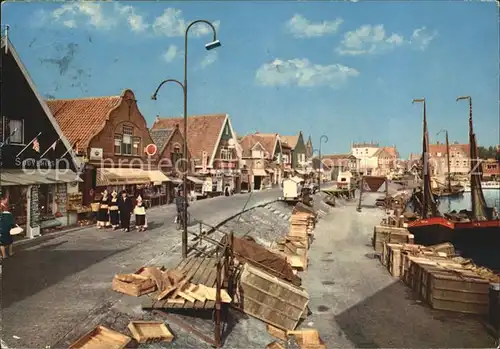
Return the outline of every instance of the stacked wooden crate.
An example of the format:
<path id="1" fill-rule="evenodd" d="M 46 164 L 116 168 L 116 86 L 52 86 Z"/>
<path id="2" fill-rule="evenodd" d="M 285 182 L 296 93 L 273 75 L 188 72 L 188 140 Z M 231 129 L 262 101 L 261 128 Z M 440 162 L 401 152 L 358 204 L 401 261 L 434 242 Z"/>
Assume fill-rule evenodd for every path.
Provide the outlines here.
<path id="1" fill-rule="evenodd" d="M 316 214 L 309 209 L 304 209 L 298 205 L 294 209 L 292 213 L 290 229 L 288 235 L 276 242 L 278 251 L 283 255 L 294 269 L 301 270 L 306 270 L 308 262 L 308 252 L 312 238 L 312 235 L 316 219 Z"/>
<path id="2" fill-rule="evenodd" d="M 421 299 L 429 304 L 432 308 L 436 309 L 475 314 L 486 314 L 488 310 L 488 294 L 489 280 L 498 277 L 487 269 L 477 267 L 469 260 L 454 256 L 455 252 L 452 244 L 448 243 L 432 246 L 425 246 L 410 244 L 404 244 L 384 243 L 381 261 L 393 276 L 402 279 L 415 293 Z"/>
<path id="3" fill-rule="evenodd" d="M 372 245 L 376 252 L 381 253 L 383 252 L 383 247 L 384 243 L 397 243 L 402 244 L 413 243 L 413 235 L 405 228 L 401 228 L 393 226 L 383 225 L 378 225 L 374 227 L 374 231 L 372 241 Z"/>

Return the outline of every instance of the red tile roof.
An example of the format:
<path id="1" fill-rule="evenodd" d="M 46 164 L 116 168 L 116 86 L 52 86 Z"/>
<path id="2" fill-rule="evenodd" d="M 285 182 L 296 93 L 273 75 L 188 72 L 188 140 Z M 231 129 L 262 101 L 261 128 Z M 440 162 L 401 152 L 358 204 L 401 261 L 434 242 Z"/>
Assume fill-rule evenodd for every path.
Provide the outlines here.
<path id="1" fill-rule="evenodd" d="M 441 153 L 441 156 L 446 156 L 446 144 L 438 143 L 440 144 L 429 144 L 429 152 L 431 156 L 437 156 L 437 153 Z M 467 156 L 471 155 L 470 154 L 469 144 L 449 144 L 450 152 L 462 151 L 460 152 L 462 152 Z"/>
<path id="2" fill-rule="evenodd" d="M 260 133 L 256 133 L 252 135 L 255 136 L 259 139 L 259 143 L 264 147 L 268 154 L 268 158 L 271 159 L 274 157 L 275 146 L 278 139 L 279 139 L 279 135 L 277 134 L 266 134 Z"/>
<path id="3" fill-rule="evenodd" d="M 214 151 L 218 145 L 219 138 L 224 127 L 227 115 L 225 114 L 212 114 L 208 115 L 189 116 L 187 124 L 188 131 L 187 136 L 188 148 L 193 159 L 201 159 L 203 151 L 207 152 L 208 156 L 212 158 Z M 184 119 L 181 117 L 172 118 L 169 117 L 165 118 L 157 118 L 152 127 L 152 130 L 161 129 L 172 129 L 178 124 L 182 135 L 184 136 Z"/>
<path id="4" fill-rule="evenodd" d="M 65 99 L 47 100 L 46 102 L 65 136 L 71 144 L 78 142 L 78 148 L 87 148 L 92 138 L 103 128 L 111 110 L 118 106 L 122 99 L 121 96 L 109 96 L 107 97 L 98 97 L 74 99 Z"/>
<path id="5" fill-rule="evenodd" d="M 281 141 L 291 147 L 291 149 L 294 149 L 298 143 L 299 137 L 298 135 L 293 135 L 295 136 L 280 136 Z"/>

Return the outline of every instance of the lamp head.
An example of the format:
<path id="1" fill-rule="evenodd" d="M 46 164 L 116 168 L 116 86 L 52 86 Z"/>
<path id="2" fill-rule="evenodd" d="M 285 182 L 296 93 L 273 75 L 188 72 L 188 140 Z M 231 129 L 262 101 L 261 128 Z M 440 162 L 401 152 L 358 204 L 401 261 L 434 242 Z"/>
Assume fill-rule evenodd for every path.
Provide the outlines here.
<path id="1" fill-rule="evenodd" d="M 215 41 L 208 43 L 205 45 L 206 50 L 208 51 L 212 50 L 221 46 L 221 44 L 219 40 L 215 40 Z"/>
<path id="2" fill-rule="evenodd" d="M 157 100 L 157 98 L 156 94 L 153 94 L 151 98 L 153 100 Z"/>

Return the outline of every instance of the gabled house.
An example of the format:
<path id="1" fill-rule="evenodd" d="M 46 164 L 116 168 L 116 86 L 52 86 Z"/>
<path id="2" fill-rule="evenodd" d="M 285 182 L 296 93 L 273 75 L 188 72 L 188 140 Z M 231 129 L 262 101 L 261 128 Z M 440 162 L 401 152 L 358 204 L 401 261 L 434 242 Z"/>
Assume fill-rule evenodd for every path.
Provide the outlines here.
<path id="1" fill-rule="evenodd" d="M 37 237 L 43 230 L 67 224 L 76 219 L 77 213 L 69 210 L 71 196 L 78 196 L 78 189 L 80 162 L 74 157 L 70 143 L 61 130 L 48 107 L 37 90 L 18 54 L 11 42 L 2 37 L 1 46 L 3 87 L 1 91 L 2 114 L 0 118 L 0 198 L 8 197 L 10 208 L 18 225 L 22 227 L 27 237 Z"/>
<path id="2" fill-rule="evenodd" d="M 291 148 L 292 159 L 291 164 L 293 170 L 301 175 L 308 175 L 306 168 L 308 163 L 306 143 L 305 145 L 302 132 L 301 131 L 296 135 L 292 136 L 281 136 L 282 141 Z M 310 152 L 312 154 L 312 148 Z"/>
<path id="3" fill-rule="evenodd" d="M 166 195 L 166 184 L 169 180 L 162 172 L 157 169 L 158 154 L 151 155 L 146 153 L 146 149 L 153 141 L 149 132 L 145 118 L 139 110 L 135 96 L 132 90 L 126 88 L 120 95 L 72 99 L 55 99 L 46 101 L 63 132 L 74 147 L 75 151 L 83 160 L 87 164 L 82 189 L 84 202 L 89 203 L 105 189 L 119 191 L 125 189 L 134 196 L 140 195 L 149 203 L 159 197 L 165 199 Z"/>
<path id="4" fill-rule="evenodd" d="M 228 114 L 212 114 L 208 115 L 189 116 L 187 126 L 188 131 L 187 136 L 188 147 L 191 157 L 190 161 L 192 174 L 192 180 L 203 181 L 203 189 L 204 193 L 221 194 L 227 185 L 236 192 L 239 192 L 241 183 L 238 152 L 236 148 L 237 140 Z M 164 117 L 157 117 L 152 127 L 152 131 L 160 129 L 171 129 L 179 125 L 179 130 L 183 136 L 184 118 Z"/>
<path id="5" fill-rule="evenodd" d="M 263 146 L 266 151 L 266 170 L 270 175 L 271 186 L 272 185 L 280 184 L 283 177 L 282 153 L 283 155 L 282 147 L 282 143 L 281 138 L 279 134 L 267 133 L 263 133 L 257 132 L 253 135 L 259 138 L 259 143 Z"/>
<path id="6" fill-rule="evenodd" d="M 344 172 L 348 171 L 353 172 L 357 171 L 359 161 L 356 157 L 351 154 L 328 154 L 322 156 L 322 162 L 331 169 L 331 175 L 330 180 L 336 180 L 340 172 Z"/>
<path id="7" fill-rule="evenodd" d="M 470 170 L 470 149 L 469 144 L 459 144 L 456 142 L 449 144 L 450 173 L 467 174 Z M 447 174 L 448 170 L 446 161 L 447 157 L 447 153 L 446 144 L 440 143 L 438 143 L 429 145 L 429 161 L 432 169 L 433 175 L 440 176 Z"/>
<path id="8" fill-rule="evenodd" d="M 288 178 L 292 176 L 293 169 L 292 168 L 292 149 L 287 143 L 281 142 L 282 150 L 282 160 L 283 176 L 284 178 Z"/>
<path id="9" fill-rule="evenodd" d="M 307 160 L 311 160 L 312 159 L 314 154 L 313 155 L 314 150 L 311 136 L 309 136 L 307 141 L 305 145 L 306 147 L 306 158 Z"/>
<path id="10" fill-rule="evenodd" d="M 242 149 L 242 156 L 241 160 L 244 168 L 246 170 L 246 176 L 242 180 L 244 189 L 248 191 L 259 190 L 264 189 L 267 185 L 271 183 L 271 175 L 266 169 L 270 160 L 268 152 L 262 143 L 263 141 L 261 138 L 255 135 L 248 135 L 241 138 L 240 143 L 239 143 Z"/>

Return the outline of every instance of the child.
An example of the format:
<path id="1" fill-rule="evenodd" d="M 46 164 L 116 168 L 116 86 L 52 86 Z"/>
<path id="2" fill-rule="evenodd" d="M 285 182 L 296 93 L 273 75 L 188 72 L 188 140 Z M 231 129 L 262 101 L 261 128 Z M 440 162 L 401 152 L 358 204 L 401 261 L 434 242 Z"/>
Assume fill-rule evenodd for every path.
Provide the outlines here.
<path id="1" fill-rule="evenodd" d="M 10 233 L 10 231 L 15 225 L 13 214 L 8 211 L 8 200 L 7 198 L 0 201 L 0 241 L 1 257 L 4 259 L 14 254 L 12 250 L 13 239 Z"/>
<path id="2" fill-rule="evenodd" d="M 147 227 L 146 214 L 146 210 L 144 206 L 142 201 L 142 197 L 139 195 L 136 200 L 137 200 L 137 203 L 134 210 L 135 217 L 136 223 L 136 227 L 140 233 L 141 232 L 144 231 Z"/>
<path id="3" fill-rule="evenodd" d="M 105 190 L 102 193 L 102 197 L 100 201 L 99 211 L 98 212 L 97 221 L 98 229 L 100 229 L 109 226 L 109 201 L 108 192 L 109 191 Z"/>
<path id="4" fill-rule="evenodd" d="M 110 218 L 110 222 L 113 229 L 114 230 L 118 229 L 118 228 L 120 224 L 119 218 L 118 195 L 116 191 L 114 190 L 111 194 L 112 197 L 110 201 L 109 212 Z"/>

